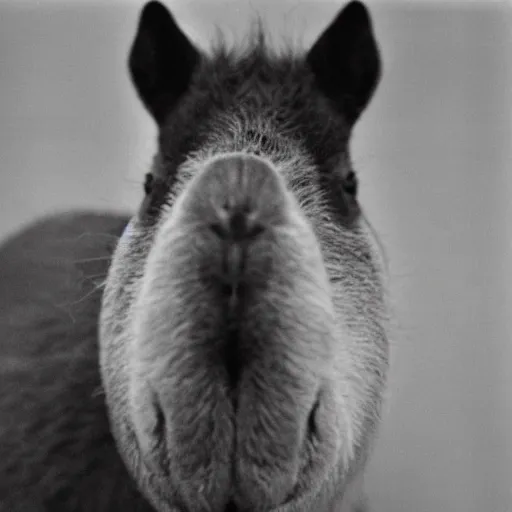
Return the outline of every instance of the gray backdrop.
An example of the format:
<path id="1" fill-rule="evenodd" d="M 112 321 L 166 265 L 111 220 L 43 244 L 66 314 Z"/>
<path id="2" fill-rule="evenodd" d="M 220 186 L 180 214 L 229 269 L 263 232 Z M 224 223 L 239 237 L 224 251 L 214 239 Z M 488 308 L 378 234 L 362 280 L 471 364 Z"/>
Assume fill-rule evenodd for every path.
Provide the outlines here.
<path id="1" fill-rule="evenodd" d="M 354 159 L 362 184 L 362 201 L 388 252 L 396 322 L 389 398 L 385 420 L 367 481 L 376 512 L 512 512 L 512 304 L 510 288 L 512 273 L 512 211 L 508 197 L 512 195 L 511 149 L 511 11 L 505 4 L 492 2 L 447 4 L 409 2 L 389 4 L 369 1 L 383 54 L 386 74 L 374 102 L 356 129 L 353 142 Z M 154 149 L 155 128 L 135 97 L 126 74 L 126 55 L 133 36 L 140 3 L 47 2 L 0 0 L 0 233 L 2 237 L 40 214 L 70 208 L 133 209 L 141 197 L 141 183 Z M 189 36 L 204 45 L 211 38 L 214 23 L 239 33 L 255 10 L 264 14 L 273 32 L 283 31 L 308 44 L 341 6 L 341 2 L 260 1 L 216 2 L 168 1 Z"/>

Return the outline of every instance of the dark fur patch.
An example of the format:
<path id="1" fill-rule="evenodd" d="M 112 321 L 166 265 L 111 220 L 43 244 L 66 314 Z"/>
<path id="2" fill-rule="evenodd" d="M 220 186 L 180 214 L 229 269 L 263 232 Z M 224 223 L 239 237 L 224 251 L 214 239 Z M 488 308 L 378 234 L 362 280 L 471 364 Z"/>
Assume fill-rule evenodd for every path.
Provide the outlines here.
<path id="1" fill-rule="evenodd" d="M 147 215 L 162 205 L 169 189 L 173 185 L 177 169 L 190 154 L 204 146 L 213 133 L 222 132 L 225 116 L 241 124 L 247 138 L 258 138 L 261 152 L 276 150 L 289 139 L 302 146 L 318 170 L 318 178 L 330 200 L 332 209 L 342 222 L 350 222 L 358 212 L 357 203 L 344 187 L 344 180 L 350 169 L 348 146 L 351 129 L 349 122 L 333 106 L 317 85 L 314 75 L 307 64 L 305 55 L 297 54 L 288 48 L 280 52 L 270 49 L 260 23 L 249 39 L 246 47 L 231 49 L 220 40 L 210 55 L 203 54 L 188 90 L 159 129 L 159 154 L 155 162 L 155 186 L 151 198 L 146 201 L 142 211 Z M 272 125 L 274 133 L 258 133 L 258 119 L 264 119 Z"/>
<path id="2" fill-rule="evenodd" d="M 98 283 L 105 278 L 113 249 L 127 221 L 124 217 L 95 214 L 70 214 L 52 217 L 39 222 L 3 244 L 0 250 L 0 512 L 87 511 L 124 510 L 147 512 L 152 510 L 136 489 L 119 455 L 110 431 L 98 366 L 97 324 L 100 309 L 101 287 Z"/>

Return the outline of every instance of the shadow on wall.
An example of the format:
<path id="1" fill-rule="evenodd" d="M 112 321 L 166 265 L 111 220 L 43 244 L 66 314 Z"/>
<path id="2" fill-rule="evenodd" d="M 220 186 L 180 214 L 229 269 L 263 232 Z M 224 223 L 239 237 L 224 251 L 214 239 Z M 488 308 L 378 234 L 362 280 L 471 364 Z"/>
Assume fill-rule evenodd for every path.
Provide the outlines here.
<path id="1" fill-rule="evenodd" d="M 368 479 L 370 496 L 378 512 L 508 512 L 512 510 L 512 397 L 511 347 L 512 329 L 512 299 L 506 283 L 512 282 L 512 210 L 509 205 L 512 194 L 510 109 L 512 20 L 509 8 L 490 2 L 441 8 L 441 4 L 369 3 L 384 56 L 384 79 L 372 105 L 357 126 L 353 142 L 354 162 L 362 183 L 362 203 L 388 251 L 397 322 L 388 411 Z M 154 126 L 141 107 L 128 80 L 126 61 L 140 7 L 132 4 L 50 3 L 14 3 L 0 2 L 0 237 L 4 236 L 39 215 L 59 209 L 90 207 L 96 209 L 135 209 L 142 193 L 142 181 L 154 149 Z M 240 19 L 249 20 L 255 10 L 262 13 L 275 34 L 282 31 L 308 44 L 341 6 L 339 2 L 192 2 L 176 0 L 170 4 L 186 31 L 203 46 L 214 32 L 214 23 L 238 34 L 243 28 Z"/>

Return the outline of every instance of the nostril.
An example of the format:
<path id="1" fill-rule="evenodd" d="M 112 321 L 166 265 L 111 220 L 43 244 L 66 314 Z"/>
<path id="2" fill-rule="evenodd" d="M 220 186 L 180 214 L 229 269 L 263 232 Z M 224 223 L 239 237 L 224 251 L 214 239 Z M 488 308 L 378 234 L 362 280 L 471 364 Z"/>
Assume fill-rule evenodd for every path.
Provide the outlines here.
<path id="1" fill-rule="evenodd" d="M 167 457 L 167 444 L 165 432 L 165 417 L 162 408 L 157 400 L 154 404 L 154 427 L 153 431 L 154 443 L 154 448 L 153 455 L 158 463 L 161 471 L 168 477 L 169 467 Z"/>
<path id="2" fill-rule="evenodd" d="M 237 211 L 230 217 L 229 222 L 229 229 L 232 236 L 236 240 L 245 238 L 248 236 L 250 229 L 249 223 L 246 214 L 240 211 Z"/>
<path id="3" fill-rule="evenodd" d="M 165 435 L 164 431 L 165 425 L 165 419 L 163 411 L 158 402 L 154 403 L 155 411 L 155 420 L 154 435 L 158 445 L 162 445 L 165 441 Z"/>
<path id="4" fill-rule="evenodd" d="M 308 436 L 311 438 L 316 437 L 318 432 L 317 427 L 316 420 L 316 416 L 318 409 L 319 405 L 319 401 L 317 400 L 314 405 L 310 413 L 308 420 Z"/>
<path id="5" fill-rule="evenodd" d="M 168 475 L 168 454 L 166 432 L 166 420 L 156 392 L 147 384 L 142 388 L 145 390 L 143 406 L 136 409 L 137 413 L 135 416 L 136 422 L 136 430 L 139 446 L 144 459 L 145 464 L 155 472 Z"/>

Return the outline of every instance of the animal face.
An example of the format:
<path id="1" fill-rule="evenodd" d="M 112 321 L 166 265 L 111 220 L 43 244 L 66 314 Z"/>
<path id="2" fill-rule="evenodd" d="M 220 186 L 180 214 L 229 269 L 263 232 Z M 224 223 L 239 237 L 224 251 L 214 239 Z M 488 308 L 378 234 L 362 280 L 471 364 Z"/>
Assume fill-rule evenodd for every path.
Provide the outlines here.
<path id="1" fill-rule="evenodd" d="M 388 363 L 385 308 L 380 255 L 357 199 L 357 180 L 349 157 L 350 131 L 372 97 L 380 76 L 380 60 L 368 12 L 362 3 L 354 1 L 344 7 L 311 48 L 303 53 L 271 51 L 260 28 L 246 48 L 231 50 L 220 44 L 210 55 L 200 51 L 188 40 L 165 7 L 154 1 L 144 7 L 129 58 L 130 73 L 139 97 L 158 126 L 158 151 L 146 179 L 144 200 L 121 238 L 111 266 L 103 300 L 100 331 L 101 367 L 112 428 L 121 454 L 135 481 L 158 511 L 195 512 L 332 510 L 336 502 L 346 506 L 351 483 L 362 473 L 377 426 Z"/>

